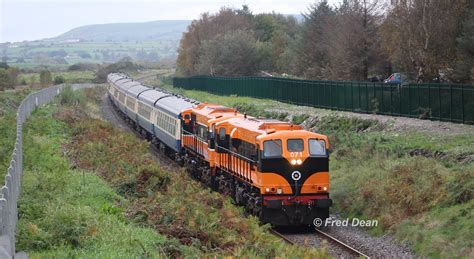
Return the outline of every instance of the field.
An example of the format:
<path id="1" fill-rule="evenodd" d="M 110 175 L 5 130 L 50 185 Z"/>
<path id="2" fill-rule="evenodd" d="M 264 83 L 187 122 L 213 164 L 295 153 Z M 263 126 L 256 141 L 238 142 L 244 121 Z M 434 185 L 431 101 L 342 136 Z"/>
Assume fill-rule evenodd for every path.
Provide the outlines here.
<path id="1" fill-rule="evenodd" d="M 55 77 L 60 76 L 64 78 L 66 83 L 91 83 L 96 76 L 96 73 L 93 71 L 68 71 L 66 72 L 54 72 L 53 71 L 52 76 L 53 81 Z M 21 73 L 17 81 L 21 83 L 24 79 L 24 82 L 29 85 L 39 84 L 40 82 L 40 77 L 39 73 Z"/>
<path id="2" fill-rule="evenodd" d="M 235 256 L 254 257 L 295 256 L 305 258 L 327 258 L 326 254 L 319 250 L 288 245 L 266 231 L 267 226 L 260 226 L 255 218 L 243 216 L 242 210 L 232 205 L 229 199 L 219 194 L 211 192 L 192 179 L 182 170 L 174 169 L 159 163 L 150 155 L 148 142 L 138 139 L 132 134 L 116 129 L 110 124 L 98 118 L 100 111 L 98 103 L 103 92 L 94 90 L 75 92 L 67 89 L 53 104 L 36 110 L 26 126 L 25 138 L 24 169 L 17 235 L 17 249 L 26 251 L 31 258 L 56 257 L 95 258 L 190 257 L 216 257 Z"/>
<path id="3" fill-rule="evenodd" d="M 374 235 L 392 233 L 402 242 L 409 242 L 417 253 L 424 256 L 443 257 L 473 257 L 474 224 L 472 220 L 474 208 L 473 196 L 474 184 L 474 130 L 460 126 L 461 130 L 451 133 L 426 130 L 403 129 L 395 128 L 390 122 L 354 117 L 344 113 L 310 108 L 304 108 L 268 100 L 234 96 L 218 96 L 204 92 L 176 89 L 155 79 L 148 82 L 148 84 L 160 85 L 171 91 L 177 92 L 187 97 L 238 108 L 242 112 L 255 116 L 291 121 L 302 125 L 309 129 L 329 136 L 332 149 L 330 166 L 331 184 L 331 194 L 335 204 L 333 211 L 345 216 L 379 220 L 379 226 L 371 231 Z"/>
<path id="4" fill-rule="evenodd" d="M 13 43 L 4 48 L 10 66 L 15 66 L 21 68 L 34 68 L 40 66 L 47 66 L 52 69 L 61 69 L 73 64 L 82 62 L 99 63 L 108 63 L 115 62 L 126 56 L 142 60 L 157 61 L 160 59 L 175 58 L 179 39 L 165 39 L 153 41 L 98 41 L 64 42 L 40 41 L 21 43 Z"/>

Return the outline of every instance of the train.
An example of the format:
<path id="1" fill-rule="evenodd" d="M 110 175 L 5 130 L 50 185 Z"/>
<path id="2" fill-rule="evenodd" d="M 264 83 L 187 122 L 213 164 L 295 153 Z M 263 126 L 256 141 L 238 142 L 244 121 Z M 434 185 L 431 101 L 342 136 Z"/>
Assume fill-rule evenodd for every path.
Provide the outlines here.
<path id="1" fill-rule="evenodd" d="M 304 130 L 301 126 L 276 120 L 252 117 L 235 109 L 217 104 L 204 103 L 158 88 L 147 86 L 122 73 L 110 73 L 107 78 L 107 92 L 110 100 L 120 114 L 164 153 L 186 168 L 186 172 L 212 189 L 230 196 L 236 204 L 243 206 L 246 212 L 256 216 L 262 223 L 274 226 L 311 226 L 316 218 L 323 220 L 329 217 L 329 209 L 331 205 L 329 179 L 329 151 L 330 146 L 327 136 Z"/>

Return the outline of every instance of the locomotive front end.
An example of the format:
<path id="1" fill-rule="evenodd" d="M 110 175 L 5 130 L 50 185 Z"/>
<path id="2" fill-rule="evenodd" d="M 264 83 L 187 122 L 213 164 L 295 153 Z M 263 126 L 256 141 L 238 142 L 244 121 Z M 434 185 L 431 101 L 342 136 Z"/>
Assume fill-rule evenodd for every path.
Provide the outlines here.
<path id="1" fill-rule="evenodd" d="M 258 170 L 261 174 L 261 184 L 262 204 L 261 221 L 277 226 L 282 225 L 311 225 L 316 218 L 323 220 L 329 217 L 329 208 L 332 204 L 329 194 L 329 144 L 326 136 L 302 130 L 289 130 L 287 131 L 278 131 L 274 133 L 263 135 L 258 138 L 259 148 Z"/>

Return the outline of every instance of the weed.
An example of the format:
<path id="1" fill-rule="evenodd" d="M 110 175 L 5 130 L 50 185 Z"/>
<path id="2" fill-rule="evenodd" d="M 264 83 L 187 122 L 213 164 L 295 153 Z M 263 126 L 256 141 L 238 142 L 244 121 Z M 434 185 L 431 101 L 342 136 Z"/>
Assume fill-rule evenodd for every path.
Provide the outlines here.
<path id="1" fill-rule="evenodd" d="M 310 117 L 308 114 L 299 114 L 301 115 L 297 115 L 293 116 L 292 121 L 293 124 L 297 124 L 297 125 L 301 124 Z"/>
<path id="2" fill-rule="evenodd" d="M 84 93 L 81 91 L 75 91 L 72 87 L 68 85 L 69 86 L 64 87 L 60 94 L 58 96 L 60 105 L 74 106 L 85 105 L 85 100 Z"/>

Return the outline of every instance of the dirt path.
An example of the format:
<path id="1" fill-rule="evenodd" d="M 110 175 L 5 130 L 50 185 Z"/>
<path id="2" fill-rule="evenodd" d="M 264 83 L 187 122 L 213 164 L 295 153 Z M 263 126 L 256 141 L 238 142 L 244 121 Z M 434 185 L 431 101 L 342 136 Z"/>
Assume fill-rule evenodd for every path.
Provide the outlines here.
<path id="1" fill-rule="evenodd" d="M 100 107 L 102 118 L 109 122 L 114 126 L 121 129 L 126 131 L 133 132 L 129 126 L 123 121 L 115 111 L 109 98 L 107 94 L 104 94 L 101 99 L 102 99 Z"/>
<path id="2" fill-rule="evenodd" d="M 310 120 L 315 120 L 317 121 L 321 118 L 327 116 L 338 116 L 352 118 L 357 118 L 371 120 L 376 120 L 387 125 L 387 131 L 404 132 L 416 132 L 441 135 L 452 135 L 474 133 L 474 125 L 461 124 L 457 123 L 446 122 L 425 120 L 414 118 L 392 116 L 371 114 L 367 114 L 321 109 L 310 107 L 293 105 L 282 103 L 282 106 L 277 109 L 273 108 L 271 109 L 267 109 L 267 111 L 280 112 L 284 111 L 293 116 L 296 115 L 307 114 L 310 116 Z"/>

